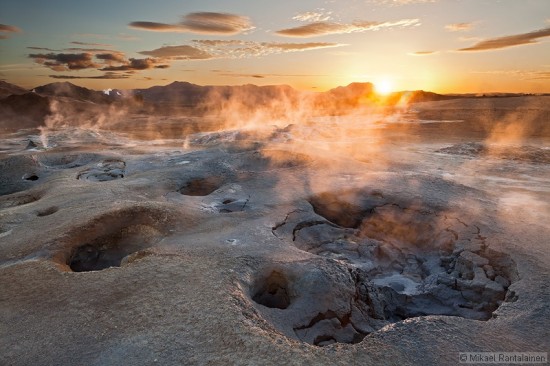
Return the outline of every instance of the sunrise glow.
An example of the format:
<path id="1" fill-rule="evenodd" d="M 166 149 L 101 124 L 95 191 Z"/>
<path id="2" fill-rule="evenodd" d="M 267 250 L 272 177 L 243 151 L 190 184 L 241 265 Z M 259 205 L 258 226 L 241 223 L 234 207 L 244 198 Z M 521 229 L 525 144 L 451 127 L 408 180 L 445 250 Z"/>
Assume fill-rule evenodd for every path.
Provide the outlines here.
<path id="1" fill-rule="evenodd" d="M 394 91 L 393 87 L 393 83 L 388 79 L 383 79 L 375 83 L 374 86 L 376 93 L 377 93 L 381 95 L 387 95 Z"/>
<path id="2" fill-rule="evenodd" d="M 98 90 L 142 88 L 184 81 L 200 85 L 289 85 L 299 90 L 324 91 L 354 82 L 370 82 L 376 84 L 376 91 L 382 95 L 401 90 L 428 90 L 440 93 L 522 92 L 529 93 L 550 92 L 549 66 L 547 60 L 550 49 L 550 29 L 548 0 L 533 0 L 528 6 L 516 1 L 499 2 L 424 0 L 385 0 L 322 2 L 305 3 L 284 1 L 276 6 L 240 0 L 229 3 L 212 0 L 205 2 L 184 2 L 171 0 L 158 7 L 156 3 L 141 1 L 109 3 L 108 17 L 101 6 L 65 0 L 58 0 L 53 7 L 39 1 L 32 12 L 22 12 L 20 2 L 8 2 L 2 6 L 0 30 L 0 79 L 27 88 L 63 81 Z"/>

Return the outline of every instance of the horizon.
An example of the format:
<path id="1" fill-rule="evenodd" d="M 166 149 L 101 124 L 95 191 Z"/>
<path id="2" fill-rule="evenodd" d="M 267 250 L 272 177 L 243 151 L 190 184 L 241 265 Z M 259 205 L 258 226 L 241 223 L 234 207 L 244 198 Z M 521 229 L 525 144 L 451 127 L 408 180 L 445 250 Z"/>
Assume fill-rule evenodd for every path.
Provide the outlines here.
<path id="1" fill-rule="evenodd" d="M 337 85 L 330 89 L 326 90 L 302 90 L 295 88 L 291 85 L 285 84 L 266 84 L 260 85 L 252 83 L 240 84 L 206 84 L 204 85 L 192 83 L 184 80 L 173 80 L 163 84 L 152 85 L 146 88 L 128 88 L 126 89 L 118 88 L 96 89 L 74 83 L 73 80 L 65 80 L 63 81 L 55 81 L 45 84 L 37 85 L 33 87 L 27 88 L 22 87 L 16 84 L 10 83 L 9 84 L 28 90 L 30 92 L 37 88 L 44 87 L 53 84 L 70 84 L 79 87 L 98 92 L 103 92 L 115 90 L 127 91 L 138 90 L 145 90 L 154 87 L 166 87 L 172 84 L 179 83 L 185 83 L 201 87 L 242 87 L 246 86 L 265 87 L 289 87 L 299 92 L 317 93 L 322 94 L 338 88 L 346 88 L 353 84 L 370 84 L 375 87 L 373 83 L 368 81 L 360 82 L 352 82 L 346 85 Z M 534 93 L 523 92 L 492 91 L 473 93 L 463 92 L 465 93 L 437 93 L 430 90 L 417 89 L 415 90 L 393 90 L 387 93 L 378 93 L 374 88 L 373 93 L 381 97 L 389 96 L 393 94 L 423 92 L 450 96 L 454 95 L 461 96 L 473 96 L 477 97 L 488 96 L 496 96 L 499 94 L 516 96 L 546 96 L 550 94 L 546 92 L 532 92 Z M 7 82 L 5 80 L 0 81 Z"/>
<path id="2" fill-rule="evenodd" d="M 544 59 L 550 52 L 550 5 L 544 0 L 490 2 L 431 0 L 375 0 L 335 2 L 308 1 L 297 4 L 287 2 L 276 7 L 239 0 L 229 6 L 221 1 L 166 1 L 163 7 L 145 2 L 130 2 L 79 4 L 64 0 L 45 3 L 34 0 L 24 6 L 14 0 L 3 3 L 0 21 L 0 49 L 3 55 L 0 65 L 0 79 L 28 89 L 47 84 L 64 81 L 94 90 L 119 89 L 139 89 L 181 81 L 199 85 L 288 85 L 298 90 L 321 92 L 355 82 L 371 82 L 380 93 L 421 90 L 444 94 L 538 93 L 550 93 L 550 63 Z"/>

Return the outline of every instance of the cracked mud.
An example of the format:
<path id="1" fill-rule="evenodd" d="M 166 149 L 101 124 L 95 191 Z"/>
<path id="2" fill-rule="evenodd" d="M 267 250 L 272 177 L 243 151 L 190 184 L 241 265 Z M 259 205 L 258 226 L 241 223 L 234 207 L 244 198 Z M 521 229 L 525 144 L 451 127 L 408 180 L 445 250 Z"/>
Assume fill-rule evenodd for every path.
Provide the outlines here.
<path id="1" fill-rule="evenodd" d="M 315 269 L 325 268 L 326 282 L 317 284 L 320 288 L 316 292 L 307 286 L 284 279 L 285 270 L 276 271 L 278 280 L 264 280 L 264 288 L 274 288 L 272 292 L 263 291 L 275 297 L 283 289 L 296 298 L 309 303 L 307 307 L 294 304 L 285 309 L 286 315 L 273 321 L 274 325 L 287 335 L 318 346 L 334 343 L 356 343 L 365 336 L 391 323 L 414 317 L 429 315 L 447 315 L 487 321 L 503 301 L 514 301 L 518 298 L 507 290 L 518 277 L 516 265 L 509 256 L 489 248 L 479 227 L 462 221 L 459 217 L 416 204 L 403 202 L 397 203 L 377 192 L 348 191 L 336 193 L 323 193 L 310 199 L 311 210 L 299 209 L 289 213 L 284 220 L 273 227 L 273 234 L 282 240 L 291 242 L 298 248 L 324 258 Z M 291 277 L 310 276 L 312 269 L 303 268 L 300 274 Z M 259 304 L 267 306 L 260 296 L 252 298 Z"/>

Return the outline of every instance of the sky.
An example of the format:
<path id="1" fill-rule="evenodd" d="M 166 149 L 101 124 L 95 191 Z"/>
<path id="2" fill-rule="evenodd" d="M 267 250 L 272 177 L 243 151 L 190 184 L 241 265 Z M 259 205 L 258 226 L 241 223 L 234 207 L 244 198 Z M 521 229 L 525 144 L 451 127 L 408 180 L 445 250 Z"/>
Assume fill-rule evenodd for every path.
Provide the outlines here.
<path id="1" fill-rule="evenodd" d="M 390 90 L 427 90 L 442 93 L 522 92 L 530 93 L 550 92 L 550 0 L 281 0 L 276 1 L 252 0 L 110 0 L 79 1 L 69 0 L 0 0 L 0 79 L 28 88 L 59 81 L 67 81 L 93 89 L 121 88 L 126 89 L 168 84 L 174 81 L 186 81 L 200 85 L 287 84 L 301 90 L 322 91 L 353 82 L 373 82 L 376 86 Z"/>

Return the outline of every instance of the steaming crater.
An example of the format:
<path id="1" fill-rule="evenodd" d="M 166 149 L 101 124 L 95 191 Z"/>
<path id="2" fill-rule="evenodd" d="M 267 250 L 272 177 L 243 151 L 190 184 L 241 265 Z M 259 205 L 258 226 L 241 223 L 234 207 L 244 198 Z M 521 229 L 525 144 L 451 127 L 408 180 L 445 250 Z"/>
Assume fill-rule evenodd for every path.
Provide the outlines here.
<path id="1" fill-rule="evenodd" d="M 277 319 L 273 324 L 281 329 L 292 327 L 295 332 L 289 336 L 320 346 L 334 343 L 356 343 L 365 336 L 391 323 L 418 316 L 437 315 L 457 316 L 477 320 L 488 320 L 503 301 L 514 301 L 518 298 L 507 290 L 518 278 L 516 264 L 508 255 L 491 249 L 486 243 L 486 239 L 476 225 L 464 222 L 458 217 L 420 205 L 397 203 L 377 192 L 344 191 L 323 193 L 309 198 L 313 211 L 295 210 L 273 228 L 273 233 L 278 237 L 294 244 L 298 248 L 320 257 L 314 261 L 319 268 L 327 267 L 334 268 L 325 273 L 325 282 L 315 291 L 291 282 L 284 286 L 285 290 L 309 305 L 288 307 L 286 317 Z M 311 276 L 309 268 L 294 276 Z M 272 286 L 269 280 L 264 280 L 264 287 Z M 319 308 L 318 312 L 312 315 L 311 308 Z M 332 275 L 336 269 L 341 275 Z M 345 295 L 336 293 L 343 290 Z M 254 298 L 259 304 L 266 305 Z"/>

